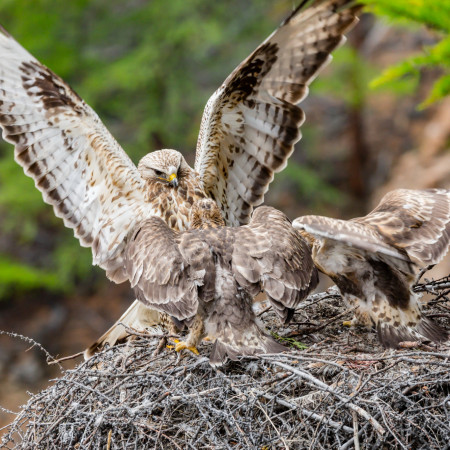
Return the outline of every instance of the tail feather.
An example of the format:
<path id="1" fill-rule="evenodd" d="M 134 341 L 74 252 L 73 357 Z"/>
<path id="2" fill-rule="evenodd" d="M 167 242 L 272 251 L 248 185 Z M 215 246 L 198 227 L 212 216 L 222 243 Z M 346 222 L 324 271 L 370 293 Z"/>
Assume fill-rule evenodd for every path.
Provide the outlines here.
<path id="1" fill-rule="evenodd" d="M 135 300 L 131 306 L 127 310 L 112 327 L 108 329 L 105 333 L 84 351 L 84 356 L 85 360 L 89 359 L 96 353 L 102 350 L 107 343 L 110 347 L 127 338 L 129 335 L 125 328 L 119 323 L 122 323 L 139 331 L 143 331 L 147 328 L 159 324 L 161 321 L 160 313 L 147 307 L 141 302 L 139 300 Z"/>
<path id="2" fill-rule="evenodd" d="M 389 301 L 387 297 L 379 296 L 366 311 L 376 325 L 377 330 L 380 343 L 384 346 L 390 348 L 398 348 L 400 343 L 406 341 L 425 341 L 442 342 L 448 340 L 448 332 L 430 319 L 424 316 L 422 312 L 419 297 L 408 290 L 405 294 L 406 299 L 396 299 L 397 305 L 394 300 Z"/>
<path id="3" fill-rule="evenodd" d="M 389 348 L 399 348 L 399 343 L 407 341 L 424 340 L 436 342 L 445 342 L 449 337 L 448 331 L 430 319 L 422 316 L 420 320 L 415 326 L 401 325 L 396 327 L 386 322 L 379 321 L 377 325 L 377 330 L 379 339 L 382 345 Z"/>
<path id="4" fill-rule="evenodd" d="M 423 317 L 417 327 L 417 331 L 431 341 L 438 342 L 446 342 L 449 338 L 449 332 L 438 324 L 428 318 Z"/>
<path id="5" fill-rule="evenodd" d="M 251 343 L 245 339 L 236 339 L 232 342 L 228 341 L 227 343 L 219 338 L 217 338 L 213 346 L 210 356 L 210 365 L 217 367 L 222 365 L 229 359 L 235 362 L 238 358 L 238 356 L 252 356 L 267 353 L 265 354 L 280 353 L 289 349 L 260 331 L 256 340 L 254 335 L 252 334 Z"/>

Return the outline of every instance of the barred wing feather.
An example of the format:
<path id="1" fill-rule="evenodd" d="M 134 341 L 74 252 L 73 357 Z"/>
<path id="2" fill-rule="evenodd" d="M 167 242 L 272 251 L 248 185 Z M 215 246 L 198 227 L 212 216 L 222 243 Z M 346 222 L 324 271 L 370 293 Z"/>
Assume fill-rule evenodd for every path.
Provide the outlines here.
<path id="1" fill-rule="evenodd" d="M 123 265 L 124 240 L 139 219 L 149 214 L 144 202 L 143 182 L 135 166 L 101 122 L 97 115 L 64 81 L 43 65 L 18 44 L 5 30 L 0 29 L 0 125 L 3 130 L 3 138 L 15 146 L 15 159 L 23 167 L 26 174 L 34 179 L 36 187 L 41 191 L 45 201 L 53 206 L 55 214 L 63 219 L 66 226 L 72 228 L 81 245 L 92 247 L 93 261 L 108 271 L 110 277 L 123 282 L 123 277 L 117 273 Z"/>
<path id="2" fill-rule="evenodd" d="M 301 135 L 299 129 L 304 119 L 304 112 L 296 105 L 308 94 L 308 86 L 320 70 L 330 59 L 330 53 L 344 40 L 343 33 L 356 23 L 356 7 L 350 7 L 350 0 L 328 0 L 316 2 L 308 8 L 301 6 L 243 62 L 235 69 L 208 101 L 203 116 L 197 146 L 195 168 L 202 180 L 205 192 L 219 204 L 227 224 L 235 226 L 248 223 L 253 207 L 261 204 L 275 173 L 283 169 Z"/>

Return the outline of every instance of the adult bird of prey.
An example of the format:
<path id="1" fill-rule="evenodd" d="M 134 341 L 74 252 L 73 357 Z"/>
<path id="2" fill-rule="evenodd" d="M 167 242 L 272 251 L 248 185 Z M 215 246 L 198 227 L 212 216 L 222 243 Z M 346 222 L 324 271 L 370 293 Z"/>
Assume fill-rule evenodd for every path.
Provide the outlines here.
<path id="1" fill-rule="evenodd" d="M 233 71 L 208 101 L 203 114 L 196 151 L 195 168 L 191 168 L 180 153 L 174 150 L 158 150 L 144 156 L 136 167 L 90 107 L 59 77 L 33 57 L 4 30 L 0 30 L 0 124 L 3 129 L 3 138 L 15 146 L 15 159 L 34 180 L 44 199 L 74 232 L 81 245 L 92 247 L 93 263 L 103 268 L 110 279 L 118 283 L 126 281 L 125 254 L 130 238 L 143 222 L 152 216 L 160 216 L 173 230 L 184 230 L 189 227 L 189 211 L 195 200 L 209 197 L 217 203 L 227 226 L 238 226 L 248 223 L 254 206 L 261 204 L 275 173 L 283 170 L 300 136 L 299 127 L 304 119 L 304 112 L 296 105 L 307 95 L 308 86 L 318 72 L 330 59 L 330 52 L 345 40 L 343 34 L 357 22 L 356 14 L 359 9 L 349 0 L 319 0 L 312 2 L 304 2 L 247 58 Z M 132 327 L 137 319 L 146 324 L 152 322 L 154 313 L 136 301 L 121 319 Z M 102 339 L 113 343 L 123 332 L 114 327 Z"/>
<path id="2" fill-rule="evenodd" d="M 274 208 L 262 206 L 255 209 L 249 224 L 238 227 L 226 227 L 217 204 L 212 199 L 202 199 L 195 202 L 191 211 L 191 221 L 193 229 L 181 232 L 173 231 L 160 217 L 152 217 L 142 222 L 132 235 L 125 251 L 125 270 L 138 299 L 150 307 L 186 323 L 191 331 L 186 341 L 177 343 L 175 350 L 189 349 L 196 352 L 196 347 L 204 334 L 214 341 L 209 363 L 220 366 L 228 358 L 235 360 L 237 355 L 254 355 L 260 353 L 276 353 L 287 349 L 258 328 L 252 306 L 252 297 L 262 291 L 266 293 L 279 318 L 286 323 L 290 320 L 296 307 L 318 283 L 318 274 L 311 257 L 309 247 L 284 214 Z"/>
<path id="3" fill-rule="evenodd" d="M 315 264 L 318 269 L 329 276 L 336 284 L 346 302 L 351 305 L 358 305 L 354 320 L 366 325 L 375 324 L 380 342 L 386 347 L 396 348 L 401 341 L 426 340 L 441 342 L 448 339 L 448 332 L 421 313 L 419 297 L 412 289 L 417 268 L 436 264 L 441 261 L 448 251 L 450 244 L 450 191 L 443 189 L 416 190 L 398 189 L 386 194 L 375 209 L 366 216 L 352 219 L 347 221 L 312 215 L 300 217 L 293 221 L 293 225 L 310 243 Z"/>

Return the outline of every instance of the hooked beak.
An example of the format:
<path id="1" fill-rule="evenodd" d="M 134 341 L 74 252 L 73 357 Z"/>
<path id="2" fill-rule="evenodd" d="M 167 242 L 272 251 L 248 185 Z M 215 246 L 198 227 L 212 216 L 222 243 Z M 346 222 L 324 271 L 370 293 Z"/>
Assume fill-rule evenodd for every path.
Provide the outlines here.
<path id="1" fill-rule="evenodd" d="M 177 187 L 178 185 L 178 181 L 177 177 L 175 173 L 172 173 L 169 177 L 168 179 L 169 183 L 172 187 Z"/>

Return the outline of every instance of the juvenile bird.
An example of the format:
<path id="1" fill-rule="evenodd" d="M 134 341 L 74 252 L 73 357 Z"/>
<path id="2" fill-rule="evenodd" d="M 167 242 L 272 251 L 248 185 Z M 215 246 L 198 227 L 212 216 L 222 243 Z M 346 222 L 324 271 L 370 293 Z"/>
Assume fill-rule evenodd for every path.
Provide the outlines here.
<path id="1" fill-rule="evenodd" d="M 208 198 L 193 203 L 191 222 L 197 229 L 180 232 L 173 231 L 158 216 L 147 219 L 131 238 L 126 255 L 126 271 L 138 299 L 151 308 L 167 314 L 186 324 L 190 330 L 186 341 L 176 344 L 176 350 L 189 349 L 195 351 L 202 336 L 207 335 L 214 343 L 210 357 L 211 365 L 221 365 L 228 358 L 235 360 L 238 355 L 253 355 L 261 353 L 276 353 L 286 349 L 258 326 L 252 307 L 253 296 L 262 291 L 266 293 L 278 316 L 285 322 L 289 321 L 295 308 L 317 284 L 318 277 L 307 245 L 284 214 L 273 208 L 262 206 L 255 210 L 249 224 L 241 227 L 226 227 L 216 203 Z"/>
<path id="2" fill-rule="evenodd" d="M 350 305 L 358 305 L 353 322 L 360 322 L 366 325 L 375 324 L 380 342 L 387 347 L 397 348 L 400 342 L 426 339 L 438 342 L 448 340 L 448 332 L 423 314 L 420 307 L 419 295 L 413 292 L 412 288 L 419 268 L 438 263 L 447 254 L 450 243 L 450 191 L 443 189 L 416 190 L 398 189 L 386 194 L 375 209 L 366 216 L 347 220 L 342 220 L 312 215 L 300 217 L 293 221 L 293 225 L 309 242 L 316 267 L 331 278 L 340 290 L 345 301 Z"/>

